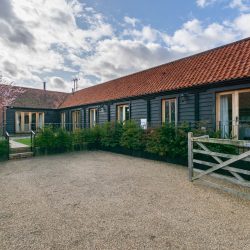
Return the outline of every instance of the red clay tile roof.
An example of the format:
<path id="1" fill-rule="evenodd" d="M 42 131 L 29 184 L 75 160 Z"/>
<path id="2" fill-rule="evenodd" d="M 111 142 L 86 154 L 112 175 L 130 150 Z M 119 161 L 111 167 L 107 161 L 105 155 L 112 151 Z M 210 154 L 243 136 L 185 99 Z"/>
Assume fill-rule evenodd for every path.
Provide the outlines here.
<path id="1" fill-rule="evenodd" d="M 29 88 L 21 87 L 16 87 L 16 86 L 12 88 L 17 88 L 21 89 L 21 93 L 17 94 L 16 100 L 9 106 L 16 107 L 31 108 L 42 109 L 40 108 L 49 109 L 55 109 L 59 107 L 59 105 L 63 103 L 63 102 L 69 94 L 60 92 L 44 90 L 40 89 Z M 4 86 L 9 87 L 6 85 L 1 85 Z"/>
<path id="2" fill-rule="evenodd" d="M 69 95 L 59 108 L 69 107 L 102 102 L 104 101 L 113 100 L 136 96 L 166 91 L 175 90 L 227 80 L 248 77 L 250 77 L 250 38 L 249 38 L 207 51 L 169 63 L 150 69 L 130 75 L 88 88 L 83 89 L 79 91 Z"/>

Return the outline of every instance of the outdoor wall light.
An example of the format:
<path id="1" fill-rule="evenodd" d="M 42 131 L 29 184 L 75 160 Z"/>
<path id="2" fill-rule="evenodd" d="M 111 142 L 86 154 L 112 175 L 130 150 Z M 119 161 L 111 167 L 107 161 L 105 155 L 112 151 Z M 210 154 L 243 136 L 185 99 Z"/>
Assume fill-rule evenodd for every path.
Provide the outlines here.
<path id="1" fill-rule="evenodd" d="M 187 93 L 184 93 L 180 94 L 180 99 L 182 103 L 186 102 L 188 98 L 188 94 Z"/>
<path id="2" fill-rule="evenodd" d="M 106 110 L 106 106 L 104 105 L 100 105 L 99 107 L 98 105 L 98 110 L 101 112 L 105 112 Z"/>

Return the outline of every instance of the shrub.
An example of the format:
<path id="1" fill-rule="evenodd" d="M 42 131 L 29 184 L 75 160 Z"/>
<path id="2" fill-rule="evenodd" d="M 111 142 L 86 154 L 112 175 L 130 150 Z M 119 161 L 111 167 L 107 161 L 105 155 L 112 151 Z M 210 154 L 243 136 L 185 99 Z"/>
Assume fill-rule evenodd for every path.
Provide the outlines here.
<path id="1" fill-rule="evenodd" d="M 166 124 L 161 127 L 155 129 L 143 130 L 138 124 L 133 121 L 129 121 L 124 124 L 115 122 L 110 122 L 106 123 L 102 126 L 95 126 L 94 128 L 86 129 L 80 129 L 73 132 L 68 132 L 62 129 L 55 129 L 51 127 L 47 127 L 38 134 L 35 141 L 36 147 L 39 147 L 41 153 L 49 153 L 66 152 L 71 150 L 94 149 L 99 149 L 100 147 L 113 149 L 116 148 L 124 152 L 128 149 L 130 154 L 132 150 L 139 154 L 147 152 L 154 154 L 156 156 L 172 158 L 180 158 L 180 160 L 187 159 L 187 149 L 188 145 L 187 141 L 188 133 L 191 129 L 187 124 L 183 124 L 177 127 L 170 124 Z M 236 147 L 227 145 L 211 144 L 207 144 L 207 146 L 210 150 L 220 152 L 232 154 L 237 154 L 238 150 Z M 218 132 L 207 131 L 203 129 L 196 128 L 191 130 L 195 136 L 199 136 L 207 134 L 212 138 L 218 138 L 221 134 Z M 6 147 L 0 145 L 0 155 L 3 147 L 6 149 Z M 195 147 L 199 148 L 196 144 Z"/>
<path id="2" fill-rule="evenodd" d="M 95 127 L 88 129 L 84 129 L 82 132 L 83 140 L 84 140 L 86 144 L 88 149 L 96 149 L 100 148 L 101 132 L 101 127 L 99 126 L 95 126 Z"/>
<path id="3" fill-rule="evenodd" d="M 4 139 L 0 139 L 0 160 L 6 160 L 8 159 L 9 149 L 9 145 L 8 141 Z"/>
<path id="4" fill-rule="evenodd" d="M 143 137 L 144 132 L 142 128 L 139 126 L 133 121 L 129 121 L 125 123 L 123 127 L 123 132 L 120 141 L 120 145 L 125 148 L 132 150 L 142 150 L 144 149 L 144 145 L 143 141 L 144 135 Z"/>
<path id="5" fill-rule="evenodd" d="M 54 143 L 55 149 L 54 147 L 55 152 L 66 152 L 71 150 L 72 148 L 72 138 L 70 134 L 70 133 L 63 129 L 59 129 L 55 134 L 55 145 Z"/>
<path id="6" fill-rule="evenodd" d="M 120 141 L 123 131 L 123 127 L 122 123 L 114 122 L 106 122 L 101 129 L 101 135 L 100 142 L 102 146 L 112 148 L 119 146 Z"/>
<path id="7" fill-rule="evenodd" d="M 56 135 L 53 131 L 51 127 L 46 127 L 38 134 L 37 135 L 35 139 L 35 146 L 38 147 L 41 153 L 45 153 L 46 154 L 55 152 L 56 145 L 55 140 Z"/>
<path id="8" fill-rule="evenodd" d="M 81 129 L 77 129 L 77 130 L 70 134 L 72 142 L 72 149 L 75 150 L 83 150 L 81 149 L 86 148 L 85 134 L 85 130 Z"/>
<path id="9" fill-rule="evenodd" d="M 185 158 L 187 155 L 187 136 L 189 129 L 187 126 L 183 125 L 180 127 L 176 127 L 170 124 L 166 124 L 161 127 L 150 131 L 147 133 L 146 151 L 161 156 L 167 157 L 165 156 L 172 157 L 180 157 L 178 156 Z"/>

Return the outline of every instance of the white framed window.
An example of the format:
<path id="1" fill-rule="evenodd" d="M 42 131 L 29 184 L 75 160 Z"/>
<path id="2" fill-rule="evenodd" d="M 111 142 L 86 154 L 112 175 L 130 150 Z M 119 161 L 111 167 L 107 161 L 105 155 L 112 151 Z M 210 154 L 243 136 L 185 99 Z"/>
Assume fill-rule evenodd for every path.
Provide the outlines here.
<path id="1" fill-rule="evenodd" d="M 89 114 L 90 128 L 92 128 L 96 126 L 97 114 L 97 109 L 93 108 L 89 110 Z"/>
<path id="2" fill-rule="evenodd" d="M 162 123 L 167 123 L 177 125 L 177 102 L 176 98 L 172 98 L 174 99 L 166 99 L 162 100 Z"/>
<path id="3" fill-rule="evenodd" d="M 63 112 L 61 114 L 61 128 L 64 129 L 65 129 L 66 119 L 66 114 L 67 113 Z"/>
<path id="4" fill-rule="evenodd" d="M 80 128 L 80 112 L 78 109 L 77 111 L 73 111 L 72 114 L 72 119 L 73 131 Z"/>
<path id="5" fill-rule="evenodd" d="M 31 130 L 36 131 L 43 128 L 44 126 L 44 112 L 28 112 L 19 111 L 15 112 L 15 129 L 16 133 L 21 133 L 30 132 Z"/>
<path id="6" fill-rule="evenodd" d="M 216 93 L 216 124 L 217 130 L 221 130 L 221 137 L 226 138 L 233 137 L 231 138 L 237 139 L 250 140 L 250 89 L 245 89 L 243 90 L 238 90 Z"/>
<path id="7" fill-rule="evenodd" d="M 130 112 L 129 105 L 125 104 L 121 105 L 118 105 L 117 108 L 117 120 L 120 122 L 124 122 L 130 119 Z"/>

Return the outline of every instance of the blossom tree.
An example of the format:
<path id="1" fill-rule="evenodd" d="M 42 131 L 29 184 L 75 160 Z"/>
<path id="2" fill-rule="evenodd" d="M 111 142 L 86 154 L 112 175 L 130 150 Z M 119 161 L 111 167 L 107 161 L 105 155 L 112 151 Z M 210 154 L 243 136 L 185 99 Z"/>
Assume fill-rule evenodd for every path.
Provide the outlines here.
<path id="1" fill-rule="evenodd" d="M 4 78 L 0 72 L 0 134 L 1 132 L 1 127 L 3 130 L 4 126 L 4 122 L 5 112 L 6 107 L 11 105 L 16 99 L 20 94 L 24 93 L 24 89 L 14 86 L 14 82 Z"/>
<path id="2" fill-rule="evenodd" d="M 17 87 L 14 86 L 14 82 L 12 82 L 7 79 L 4 79 L 0 74 L 0 107 L 5 107 L 10 105 L 14 102 L 18 95 L 22 94 L 25 91 L 21 88 Z"/>

